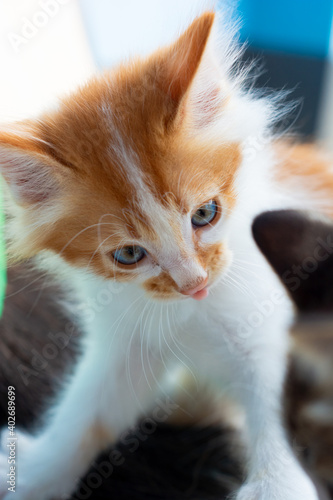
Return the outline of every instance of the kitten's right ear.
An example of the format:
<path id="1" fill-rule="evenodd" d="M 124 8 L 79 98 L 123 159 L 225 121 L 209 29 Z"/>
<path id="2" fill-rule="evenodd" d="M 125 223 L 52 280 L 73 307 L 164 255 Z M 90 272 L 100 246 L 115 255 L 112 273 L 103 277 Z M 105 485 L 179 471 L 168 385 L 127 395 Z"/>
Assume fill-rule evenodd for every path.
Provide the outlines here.
<path id="1" fill-rule="evenodd" d="M 162 83 L 165 91 L 177 104 L 181 101 L 189 87 L 198 69 L 214 22 L 215 16 L 213 12 L 207 12 L 195 20 L 190 26 L 168 51 L 168 59 L 164 64 L 164 77 Z"/>
<path id="2" fill-rule="evenodd" d="M 333 312 L 333 224 L 319 215 L 317 219 L 312 215 L 305 213 L 291 210 L 279 211 L 266 212 L 258 216 L 255 220 L 252 228 L 255 241 L 286 287 L 297 308 L 302 312 Z"/>
<path id="3" fill-rule="evenodd" d="M 214 76 L 207 79 L 205 71 L 204 85 L 199 85 L 200 89 L 192 89 L 192 84 L 198 75 L 208 56 L 207 49 L 215 19 L 215 12 L 206 12 L 195 20 L 184 33 L 180 36 L 176 42 L 169 47 L 158 52 L 154 57 L 155 64 L 157 65 L 158 83 L 160 89 L 173 105 L 173 111 L 170 116 L 173 118 L 184 113 L 183 105 L 190 92 L 196 96 L 191 95 L 192 101 L 196 103 L 192 106 L 191 112 L 197 117 L 197 121 L 210 121 L 215 112 L 215 104 L 218 99 L 218 95 L 220 90 L 219 73 L 218 67 L 214 63 L 207 66 L 212 66 L 211 74 Z"/>
<path id="4" fill-rule="evenodd" d="M 44 203 L 56 196 L 60 188 L 60 179 L 59 175 L 63 168 L 58 161 L 54 159 L 48 150 L 47 146 L 43 140 L 39 140 L 37 135 L 32 128 L 18 123 L 16 130 L 6 131 L 0 132 L 0 172 L 6 183 L 13 199 L 16 204 L 25 207 Z"/>

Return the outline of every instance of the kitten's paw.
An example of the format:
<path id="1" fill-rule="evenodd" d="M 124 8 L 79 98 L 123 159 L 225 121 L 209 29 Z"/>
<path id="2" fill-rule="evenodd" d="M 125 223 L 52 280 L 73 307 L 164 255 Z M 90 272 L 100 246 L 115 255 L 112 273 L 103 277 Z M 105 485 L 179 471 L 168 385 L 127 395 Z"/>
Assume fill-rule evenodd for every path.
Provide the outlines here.
<path id="1" fill-rule="evenodd" d="M 65 498 L 69 498 L 69 493 L 75 488 L 75 482 L 72 477 L 70 468 L 61 454 L 54 454 L 54 448 L 55 440 L 44 434 L 37 437 L 32 436 L 21 431 L 15 430 L 15 440 L 8 435 L 6 428 L 2 433 L 1 438 L 0 461 L 0 500 L 47 500 Z M 8 445 L 10 442 L 15 452 L 15 463 L 11 464 L 15 467 L 16 474 L 12 477 L 14 485 L 7 483 L 10 464 L 8 462 L 8 458 L 10 453 Z M 14 489 L 9 489 L 12 485 Z"/>
<path id="2" fill-rule="evenodd" d="M 19 459 L 18 455 L 23 456 L 28 454 L 34 439 L 33 437 L 20 431 L 16 431 L 13 433 L 9 433 L 8 429 L 1 430 L 0 449 L 0 500 L 9 500 L 13 498 L 14 493 L 16 500 L 25 499 L 30 500 L 30 497 L 27 492 L 26 486 L 20 482 L 17 473 L 18 468 L 17 464 Z"/>
<path id="3" fill-rule="evenodd" d="M 54 476 L 51 470 L 48 471 L 52 474 L 46 474 L 48 461 L 42 451 L 41 441 L 30 435 L 19 430 L 15 430 L 15 434 L 10 436 L 6 428 L 1 433 L 0 464 L 0 500 L 42 500 L 49 500 L 52 498 L 59 498 L 62 496 L 57 494 L 59 489 L 59 480 L 55 485 Z"/>
<path id="4" fill-rule="evenodd" d="M 318 495 L 314 486 L 310 479 L 305 474 L 301 481 L 287 481 L 283 478 L 268 479 L 268 478 L 252 481 L 251 480 L 244 484 L 236 495 L 234 500 L 319 500 Z"/>

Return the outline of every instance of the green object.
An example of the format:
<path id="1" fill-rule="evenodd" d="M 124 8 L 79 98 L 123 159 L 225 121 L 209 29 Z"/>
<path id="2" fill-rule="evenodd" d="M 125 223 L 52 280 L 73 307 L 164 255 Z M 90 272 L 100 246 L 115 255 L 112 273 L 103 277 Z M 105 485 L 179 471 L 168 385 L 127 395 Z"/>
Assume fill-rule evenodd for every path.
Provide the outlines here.
<path id="1" fill-rule="evenodd" d="M 7 279 L 6 264 L 6 253 L 4 233 L 4 226 L 5 218 L 4 214 L 2 193 L 0 188 L 0 316 L 2 315 L 5 296 L 6 290 Z M 1 188 L 1 183 L 0 186 Z"/>

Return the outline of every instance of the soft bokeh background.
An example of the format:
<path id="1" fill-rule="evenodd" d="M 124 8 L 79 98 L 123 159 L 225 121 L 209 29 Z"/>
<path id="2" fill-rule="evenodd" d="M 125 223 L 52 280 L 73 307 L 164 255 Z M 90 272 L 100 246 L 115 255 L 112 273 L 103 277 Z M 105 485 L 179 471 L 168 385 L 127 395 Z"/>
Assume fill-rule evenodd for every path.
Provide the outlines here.
<path id="1" fill-rule="evenodd" d="M 203 1 L 197 0 L 96 0 L 0 0 L 0 55 L 1 67 L 0 90 L 0 122 L 12 120 L 36 114 L 53 104 L 58 96 L 73 89 L 100 68 L 105 68 L 120 59 L 134 53 L 148 53 L 155 45 L 170 41 Z M 299 110 L 296 131 L 311 138 L 318 137 L 333 148 L 333 44 L 331 35 L 333 0 L 292 0 L 221 0 L 219 4 L 237 5 L 237 11 L 243 19 L 241 38 L 250 44 L 244 58 L 261 57 L 266 68 L 257 84 L 274 88 L 292 88 L 294 92 L 291 97 L 302 100 Z M 215 0 L 207 0 L 206 4 L 213 5 Z"/>
<path id="2" fill-rule="evenodd" d="M 85 36 L 77 1 L 70 0 L 62 5 L 56 1 L 53 15 L 47 15 L 40 6 L 44 3 L 38 0 L 0 0 L 0 54 L 1 68 L 0 91 L 0 121 L 10 120 L 37 113 L 53 102 L 55 96 L 68 91 L 73 88 L 92 73 L 95 68 Z M 43 24 L 33 32 L 29 22 Z M 22 36 L 27 42 L 16 43 L 15 36 Z M 41 12 L 46 14 L 40 16 Z"/>

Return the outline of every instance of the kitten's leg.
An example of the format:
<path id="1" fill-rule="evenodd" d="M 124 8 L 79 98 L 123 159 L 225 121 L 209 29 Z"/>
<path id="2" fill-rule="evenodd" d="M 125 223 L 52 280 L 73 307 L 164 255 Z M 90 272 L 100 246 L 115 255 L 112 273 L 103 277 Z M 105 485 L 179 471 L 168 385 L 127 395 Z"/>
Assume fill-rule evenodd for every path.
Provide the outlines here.
<path id="1" fill-rule="evenodd" d="M 242 401 L 247 414 L 249 442 L 248 471 L 248 479 L 237 495 L 237 500 L 247 500 L 251 499 L 262 500 L 270 499 L 283 500 L 316 500 L 317 496 L 314 486 L 301 467 L 295 454 L 298 450 L 293 450 L 288 440 L 281 420 L 278 420 L 280 413 L 280 408 L 273 403 L 274 395 L 269 391 L 262 391 L 260 397 L 253 397 L 251 402 L 246 401 L 246 396 Z M 260 389 L 260 383 L 253 385 L 253 390 Z M 273 404 L 266 403 L 270 399 Z"/>
<path id="2" fill-rule="evenodd" d="M 287 333 L 268 331 L 258 327 L 250 338 L 237 339 L 232 328 L 223 332 L 223 338 L 228 340 L 218 355 L 218 348 L 206 361 L 202 367 L 214 380 L 214 386 L 218 385 L 244 408 L 247 420 L 248 438 L 248 479 L 235 498 L 239 500 L 318 500 L 314 486 L 300 465 L 295 454 L 290 445 L 284 428 L 281 401 L 287 357 Z M 199 367 L 202 362 L 201 356 L 197 361 Z M 216 365 L 214 360 L 217 356 L 220 362 Z M 274 329 L 274 322 L 267 328 Z"/>
<path id="3" fill-rule="evenodd" d="M 237 399 L 245 409 L 248 427 L 249 454 L 248 459 L 248 479 L 237 495 L 236 500 L 317 500 L 317 496 L 314 486 L 300 465 L 296 456 L 288 440 L 284 427 L 281 403 L 287 357 L 283 336 L 277 334 L 274 342 L 274 335 L 270 339 L 252 343 L 244 341 L 240 346 L 236 346 L 232 358 L 232 363 L 229 367 L 232 374 L 231 385 L 230 389 L 233 397 Z M 267 331 L 257 329 L 254 334 L 257 339 L 264 339 L 268 337 Z"/>
<path id="4" fill-rule="evenodd" d="M 140 414 L 141 409 L 133 403 L 133 393 L 129 387 L 126 377 L 118 377 L 118 373 L 123 374 L 126 370 L 123 352 L 117 348 L 116 342 L 112 343 L 112 356 L 109 355 L 109 348 L 87 349 L 85 356 L 78 365 L 70 384 L 64 392 L 58 403 L 52 410 L 49 417 L 50 424 L 34 437 L 17 434 L 16 495 L 17 500 L 46 500 L 68 495 L 73 490 L 78 479 L 82 476 L 98 453 L 112 442 L 129 424 L 133 424 Z M 140 390 L 140 402 L 143 408 L 151 406 L 156 395 L 154 388 L 151 389 L 144 383 L 142 388 L 138 386 L 135 390 Z M 8 471 L 4 471 L 2 462 L 1 481 L 2 498 L 10 499 L 12 494 L 7 488 L 6 475 Z M 4 448 L 3 457 L 8 453 Z M 126 409 L 126 413 L 121 413 Z"/>
<path id="5" fill-rule="evenodd" d="M 98 396 L 100 391 L 102 374 L 98 374 L 98 365 L 91 353 L 87 353 L 78 366 L 69 386 L 65 389 L 57 404 L 52 409 L 47 419 L 51 422 L 35 436 L 24 435 L 17 431 L 16 490 L 16 499 L 43 500 L 62 495 L 71 491 L 77 479 L 86 470 L 87 466 L 103 445 L 111 441 L 112 436 L 106 433 L 98 421 Z"/>

